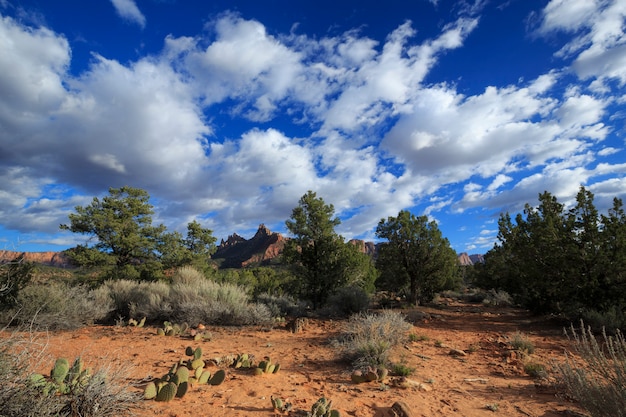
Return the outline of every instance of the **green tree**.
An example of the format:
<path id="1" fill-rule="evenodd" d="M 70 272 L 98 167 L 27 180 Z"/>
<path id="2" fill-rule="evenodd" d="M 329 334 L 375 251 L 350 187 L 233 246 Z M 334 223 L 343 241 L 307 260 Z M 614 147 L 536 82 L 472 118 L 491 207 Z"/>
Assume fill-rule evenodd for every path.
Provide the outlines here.
<path id="1" fill-rule="evenodd" d="M 380 245 L 376 265 L 381 273 L 380 285 L 395 289 L 404 288 L 408 286 L 410 301 L 416 304 L 431 301 L 436 292 L 456 286 L 460 277 L 456 252 L 451 248 L 448 240 L 443 237 L 435 221 L 429 221 L 425 215 L 417 217 L 407 211 L 400 211 L 397 217 L 389 217 L 380 221 L 376 230 L 376 236 L 387 241 Z"/>
<path id="2" fill-rule="evenodd" d="M 601 215 L 602 243 L 600 251 L 603 255 L 604 264 L 600 267 L 604 273 L 599 281 L 597 299 L 597 303 L 601 305 L 602 309 L 606 311 L 615 306 L 622 308 L 626 307 L 626 214 L 624 211 L 622 199 L 614 198 L 612 208 L 608 210 L 608 215 Z"/>
<path id="3" fill-rule="evenodd" d="M 340 219 L 334 216 L 334 208 L 332 204 L 327 205 L 322 198 L 318 198 L 315 192 L 309 191 L 299 199 L 299 205 L 293 209 L 290 219 L 286 221 L 286 226 L 293 236 L 286 244 L 283 253 L 283 261 L 292 266 L 294 274 L 300 279 L 300 294 L 313 303 L 314 308 L 321 306 L 333 292 L 345 285 L 351 283 L 352 279 L 368 281 L 372 272 L 363 271 L 360 267 L 368 267 L 361 256 L 356 254 L 354 245 L 345 242 L 343 237 L 336 233 L 334 229 L 340 224 Z"/>
<path id="4" fill-rule="evenodd" d="M 615 198 L 613 208 L 605 215 L 600 216 L 594 204 L 594 195 L 581 186 L 576 198 L 576 205 L 568 211 L 547 191 L 539 195 L 539 203 L 536 208 L 526 204 L 523 213 L 518 213 L 514 223 L 508 213 L 500 215 L 498 242 L 485 256 L 485 267 L 481 269 L 477 282 L 481 287 L 502 289 L 514 296 L 518 302 L 536 312 L 559 312 L 574 316 L 585 310 L 605 312 L 615 308 L 622 309 L 626 306 L 624 294 L 626 290 L 626 219 L 621 200 Z"/>
<path id="5" fill-rule="evenodd" d="M 85 207 L 79 206 L 75 207 L 76 213 L 69 215 L 70 225 L 61 224 L 60 229 L 95 237 L 96 241 L 92 248 L 113 258 L 117 270 L 131 269 L 135 265 L 148 261 L 154 260 L 156 247 L 158 239 L 165 230 L 165 226 L 153 227 L 152 222 L 153 207 L 149 203 L 149 196 L 146 191 L 126 186 L 118 189 L 114 188 L 109 189 L 109 195 L 101 200 L 94 196 L 91 204 Z"/>
<path id="6" fill-rule="evenodd" d="M 187 235 L 184 239 L 180 232 L 164 233 L 160 236 L 157 248 L 160 259 L 165 269 L 175 268 L 185 265 L 191 265 L 205 272 L 210 265 L 210 258 L 216 249 L 215 243 L 216 239 L 212 234 L 212 230 L 203 227 L 195 220 L 187 224 Z"/>
<path id="7" fill-rule="evenodd" d="M 214 249 L 215 240 L 212 236 L 211 230 L 202 228 L 198 222 L 189 223 L 187 237 L 183 238 L 179 232 L 168 233 L 164 225 L 152 226 L 153 206 L 149 203 L 150 195 L 144 190 L 127 186 L 119 188 L 109 188 L 109 195 L 101 199 L 94 197 L 90 205 L 74 207 L 76 212 L 69 215 L 70 223 L 60 225 L 61 229 L 90 236 L 93 244 L 80 245 L 68 251 L 70 258 L 79 266 L 103 268 L 106 277 L 134 279 L 156 279 L 162 277 L 164 268 L 171 268 L 193 263 L 208 258 Z"/>

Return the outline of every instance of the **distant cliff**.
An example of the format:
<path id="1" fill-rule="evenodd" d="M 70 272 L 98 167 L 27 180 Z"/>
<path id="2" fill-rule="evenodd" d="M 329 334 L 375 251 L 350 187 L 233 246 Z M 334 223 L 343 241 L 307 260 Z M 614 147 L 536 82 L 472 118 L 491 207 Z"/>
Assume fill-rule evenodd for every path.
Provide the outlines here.
<path id="1" fill-rule="evenodd" d="M 62 252 L 24 252 L 14 251 L 0 250 L 0 264 L 11 262 L 24 253 L 24 260 L 28 262 L 64 268 L 70 266 L 69 258 Z"/>

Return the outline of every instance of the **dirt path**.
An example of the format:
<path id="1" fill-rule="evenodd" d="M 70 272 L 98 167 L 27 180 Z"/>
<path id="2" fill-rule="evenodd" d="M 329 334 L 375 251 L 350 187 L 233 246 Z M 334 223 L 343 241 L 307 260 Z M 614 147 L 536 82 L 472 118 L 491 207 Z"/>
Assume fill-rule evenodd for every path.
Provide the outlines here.
<path id="1" fill-rule="evenodd" d="M 226 381 L 220 386 L 193 386 L 184 398 L 167 403 L 141 401 L 138 416 L 274 416 L 270 396 L 279 396 L 293 404 L 292 416 L 308 410 L 322 396 L 329 397 L 343 416 L 382 417 L 390 415 L 390 406 L 398 400 L 409 404 L 414 417 L 457 416 L 469 417 L 503 415 L 511 417 L 547 417 L 574 416 L 582 412 L 576 405 L 557 395 L 553 385 L 526 375 L 523 365 L 529 361 L 550 367 L 553 361 L 563 361 L 563 350 L 569 346 L 561 327 L 540 321 L 523 311 L 454 303 L 449 301 L 447 307 L 406 311 L 407 319 L 415 326 L 411 331 L 419 341 L 408 341 L 393 351 L 392 361 L 416 369 L 409 379 L 420 383 L 419 387 L 401 388 L 375 382 L 355 384 L 350 381 L 350 367 L 328 341 L 341 331 L 342 321 L 311 320 L 301 333 L 293 334 L 280 325 L 272 329 L 210 327 L 211 341 L 195 342 L 187 338 L 157 336 L 155 328 L 93 326 L 72 332 L 49 333 L 38 338 L 47 342 L 47 351 L 52 358 L 62 356 L 72 359 L 80 354 L 87 364 L 119 363 L 131 366 L 130 382 L 138 393 L 143 380 L 167 373 L 171 365 L 183 358 L 186 346 L 202 347 L 205 359 L 240 353 L 252 353 L 259 360 L 266 356 L 281 364 L 280 373 L 255 377 L 250 371 L 228 368 Z M 511 351 L 507 341 L 517 332 L 523 333 L 536 347 L 535 353 L 526 358 Z M 450 355 L 453 349 L 463 351 L 464 355 Z"/>

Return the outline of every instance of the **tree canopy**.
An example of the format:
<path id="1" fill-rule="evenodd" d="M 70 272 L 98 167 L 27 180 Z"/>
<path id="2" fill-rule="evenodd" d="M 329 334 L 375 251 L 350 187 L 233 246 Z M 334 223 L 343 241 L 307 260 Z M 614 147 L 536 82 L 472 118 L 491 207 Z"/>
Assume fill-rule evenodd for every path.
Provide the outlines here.
<path id="1" fill-rule="evenodd" d="M 408 287 L 410 301 L 416 304 L 431 301 L 436 292 L 456 286 L 459 275 L 458 262 L 456 253 L 451 247 L 448 240 L 443 237 L 435 221 L 429 221 L 426 216 L 416 216 L 407 211 L 400 211 L 397 217 L 390 217 L 380 220 L 376 230 L 376 237 L 387 240 L 380 245 L 376 265 L 381 274 L 378 286 L 387 289 L 400 289 Z"/>
<path id="2" fill-rule="evenodd" d="M 340 219 L 334 217 L 334 208 L 332 204 L 326 204 L 322 198 L 318 198 L 315 192 L 309 191 L 299 199 L 298 206 L 293 209 L 290 219 L 286 221 L 286 227 L 293 235 L 293 239 L 288 240 L 283 253 L 283 259 L 293 267 L 295 273 L 300 279 L 300 289 L 301 295 L 310 300 L 315 308 L 321 306 L 333 292 L 344 285 L 351 284 L 361 285 L 365 289 L 370 289 L 376 277 L 376 272 L 371 261 L 367 255 L 360 253 L 355 245 L 345 242 L 343 237 L 335 232 L 335 227 L 340 224 Z"/>
<path id="3" fill-rule="evenodd" d="M 604 312 L 617 309 L 621 313 L 626 305 L 626 217 L 621 199 L 615 198 L 607 214 L 599 214 L 594 204 L 594 195 L 582 186 L 577 196 L 575 205 L 569 210 L 547 191 L 539 195 L 539 203 L 536 207 L 526 204 L 524 211 L 516 216 L 514 222 L 508 213 L 500 215 L 498 242 L 485 256 L 485 265 L 479 273 L 477 283 L 481 286 L 504 290 L 515 296 L 518 302 L 537 312 L 561 312 L 570 315 L 579 315 L 580 311 L 593 310 Z"/>
<path id="4" fill-rule="evenodd" d="M 168 233 L 164 225 L 152 226 L 153 207 L 149 202 L 150 197 L 146 190 L 126 186 L 119 188 L 109 188 L 109 195 L 101 199 L 94 197 L 90 205 L 74 207 L 76 212 L 69 215 L 70 225 L 61 224 L 60 229 L 90 236 L 91 244 L 79 245 L 67 253 L 77 265 L 105 267 L 109 276 L 114 277 L 136 279 L 152 279 L 161 277 L 164 268 L 169 268 L 201 261 L 207 262 L 208 258 L 215 248 L 215 240 L 210 229 L 204 229 L 196 222 L 189 223 L 186 240 L 179 232 Z"/>

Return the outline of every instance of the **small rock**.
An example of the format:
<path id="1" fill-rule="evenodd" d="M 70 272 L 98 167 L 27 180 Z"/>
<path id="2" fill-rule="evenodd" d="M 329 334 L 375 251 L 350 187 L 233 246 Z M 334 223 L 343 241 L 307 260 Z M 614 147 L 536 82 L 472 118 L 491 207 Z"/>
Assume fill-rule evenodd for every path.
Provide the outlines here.
<path id="1" fill-rule="evenodd" d="M 391 406 L 392 415 L 396 417 L 412 417 L 413 415 L 410 410 L 408 406 L 405 402 L 401 401 L 397 401 Z"/>
<path id="2" fill-rule="evenodd" d="M 449 355 L 454 356 L 466 356 L 466 354 L 463 350 L 457 349 L 452 349 L 449 351 Z"/>

